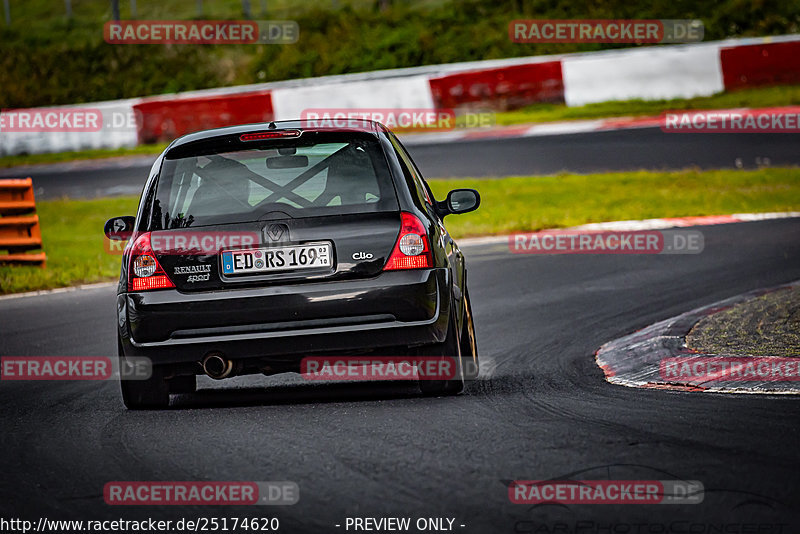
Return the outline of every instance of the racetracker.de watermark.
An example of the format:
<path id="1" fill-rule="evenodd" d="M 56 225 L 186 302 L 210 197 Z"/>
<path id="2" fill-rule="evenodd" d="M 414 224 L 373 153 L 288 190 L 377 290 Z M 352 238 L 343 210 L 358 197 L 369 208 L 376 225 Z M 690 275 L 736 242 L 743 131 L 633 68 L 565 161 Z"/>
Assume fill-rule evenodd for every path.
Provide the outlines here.
<path id="1" fill-rule="evenodd" d="M 455 110 L 446 108 L 437 109 L 433 108 L 311 108 L 301 111 L 301 119 L 309 122 L 309 126 L 317 128 L 359 128 L 364 126 L 363 121 L 368 120 L 380 123 L 396 132 L 446 131 L 463 128 L 475 128 L 490 127 L 495 125 L 495 114 L 491 112 L 474 110 L 457 113 Z"/>
<path id="2" fill-rule="evenodd" d="M 549 503 L 572 504 L 700 504 L 704 497 L 704 488 L 701 481 L 665 480 L 517 480 L 508 485 L 508 495 L 511 502 L 517 504 L 534 504 Z"/>
<path id="3" fill-rule="evenodd" d="M 99 131 L 103 128 L 102 112 L 98 109 L 79 108 L 75 109 L 63 108 L 41 108 L 33 109 L 4 110 L 0 115 L 0 132 L 4 133 L 11 132 L 94 132 Z"/>
<path id="4" fill-rule="evenodd" d="M 583 20 L 575 19 L 530 19 L 526 20 L 514 20 L 509 23 L 508 31 L 510 40 L 517 43 L 671 43 L 698 42 L 703 40 L 704 28 L 702 21 L 689 19 L 639 20 L 635 19 L 625 20 L 601 19 Z"/>
<path id="5" fill-rule="evenodd" d="M 299 26 L 296 21 L 257 21 L 241 20 L 237 21 L 209 20 L 182 21 L 177 20 L 145 20 L 141 21 L 109 21 L 104 26 L 104 40 L 110 44 L 295 44 L 299 37 Z"/>
<path id="6" fill-rule="evenodd" d="M 705 383 L 743 381 L 775 382 L 800 381 L 800 358 L 764 357 L 732 357 L 726 356 L 704 357 L 693 357 L 689 356 L 664 358 L 659 362 L 659 374 L 664 381 L 696 381 Z"/>
<path id="7" fill-rule="evenodd" d="M 236 249 L 257 246 L 259 242 L 259 232 L 215 231 L 170 230 L 150 233 L 150 245 L 153 252 L 159 255 L 214 255 L 225 249 Z M 111 239 L 107 237 L 104 240 L 104 249 L 108 254 L 117 255 L 122 255 L 129 241 L 124 239 Z"/>
<path id="8" fill-rule="evenodd" d="M 152 376 L 152 363 L 148 357 L 125 357 L 125 365 L 120 366 L 118 357 L 85 357 L 69 356 L 25 357 L 3 356 L 0 360 L 0 381 L 73 381 L 77 380 L 100 381 L 121 378 L 127 380 L 146 380 Z"/>
<path id="9" fill-rule="evenodd" d="M 257 482 L 237 481 L 114 481 L 106 483 L 103 489 L 104 502 L 109 505 L 288 505 L 296 504 L 299 500 L 299 486 L 293 481 L 261 481 Z"/>
<path id="10" fill-rule="evenodd" d="M 458 358 L 435 356 L 390 356 L 380 357 L 358 356 L 321 356 L 302 358 L 300 373 L 303 378 L 310 381 L 373 380 L 452 380 L 459 377 L 458 367 L 459 363 Z M 472 364 L 471 360 L 466 360 L 465 365 Z"/>
<path id="11" fill-rule="evenodd" d="M 800 106 L 782 109 L 734 110 L 675 112 L 663 112 L 661 118 L 661 130 L 668 133 L 793 133 L 800 133 Z"/>
<path id="12" fill-rule="evenodd" d="M 136 121 L 134 112 L 107 112 L 94 108 L 32 108 L 30 109 L 12 109 L 0 111 L 0 133 L 35 133 L 58 132 L 98 132 L 104 129 L 136 130 Z"/>
<path id="13" fill-rule="evenodd" d="M 517 254 L 689 254 L 698 254 L 704 250 L 704 235 L 698 230 L 677 230 L 626 231 L 600 231 L 554 230 L 531 233 L 513 234 L 508 236 L 508 245 L 511 252 Z"/>

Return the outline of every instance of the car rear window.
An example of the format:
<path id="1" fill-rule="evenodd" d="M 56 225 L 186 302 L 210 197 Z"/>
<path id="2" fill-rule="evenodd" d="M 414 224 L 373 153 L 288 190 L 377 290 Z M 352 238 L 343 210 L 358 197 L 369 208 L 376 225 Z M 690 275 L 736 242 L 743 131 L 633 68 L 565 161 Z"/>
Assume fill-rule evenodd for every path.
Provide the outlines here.
<path id="1" fill-rule="evenodd" d="M 220 152 L 203 150 L 193 153 L 184 149 L 177 151 L 179 158 L 167 153 L 158 181 L 152 221 L 152 229 L 180 228 L 256 220 L 269 213 L 283 214 L 292 218 L 398 210 L 396 196 L 385 158 L 376 137 L 368 135 L 325 133 L 305 133 L 298 138 L 235 144 L 235 150 Z"/>

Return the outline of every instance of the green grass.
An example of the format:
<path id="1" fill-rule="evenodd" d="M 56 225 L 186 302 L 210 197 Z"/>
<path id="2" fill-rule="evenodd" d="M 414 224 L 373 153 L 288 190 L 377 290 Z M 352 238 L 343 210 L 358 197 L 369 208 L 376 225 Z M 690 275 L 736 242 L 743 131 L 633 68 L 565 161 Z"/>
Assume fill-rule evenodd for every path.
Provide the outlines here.
<path id="1" fill-rule="evenodd" d="M 572 226 L 593 222 L 673 216 L 709 215 L 743 212 L 800 211 L 800 168 L 772 168 L 752 171 L 735 170 L 654 172 L 645 171 L 583 175 L 566 174 L 540 177 L 516 177 L 499 179 L 448 179 L 430 180 L 436 198 L 443 198 L 449 190 L 460 187 L 476 188 L 482 195 L 482 206 L 477 212 L 447 218 L 448 229 L 457 237 L 498 234 Z M 47 269 L 28 267 L 0 267 L 0 293 L 9 293 L 117 279 L 120 257 L 104 252 L 102 226 L 109 217 L 135 213 L 137 200 L 134 196 L 109 199 L 70 201 L 45 201 L 38 203 L 45 250 L 49 256 Z"/>
<path id="2" fill-rule="evenodd" d="M 695 325 L 686 337 L 687 346 L 692 349 L 711 354 L 746 356 L 783 357 L 800 357 L 800 318 L 796 312 L 800 307 L 800 289 L 795 287 L 791 289 L 781 289 L 737 304 L 732 307 L 704 317 Z"/>
<path id="3" fill-rule="evenodd" d="M 74 285 L 115 279 L 119 276 L 120 256 L 106 253 L 103 244 L 103 227 L 106 220 L 114 216 L 135 214 L 138 203 L 138 197 L 120 197 L 116 198 L 74 201 L 65 200 L 37 202 L 37 210 L 40 220 L 44 250 L 47 255 L 47 269 L 24 266 L 0 266 L 0 293 L 10 293 Z"/>
<path id="4" fill-rule="evenodd" d="M 683 99 L 645 101 L 641 100 L 616 101 L 569 107 L 563 104 L 538 104 L 517 110 L 496 113 L 496 125 L 506 125 L 580 119 L 592 119 L 609 117 L 657 115 L 664 111 L 679 110 L 752 108 L 794 105 L 800 104 L 800 85 L 765 87 L 718 93 L 712 96 Z"/>
<path id="5" fill-rule="evenodd" d="M 800 210 L 800 168 L 773 168 L 752 171 L 734 170 L 650 172 L 644 171 L 582 175 L 568 174 L 540 177 L 514 177 L 499 179 L 457 179 L 428 181 L 435 196 L 442 199 L 450 189 L 461 187 L 478 189 L 482 198 L 481 207 L 475 213 L 447 217 L 447 227 L 457 237 L 486 235 L 574 226 L 594 222 L 665 217 Z"/>
<path id="6" fill-rule="evenodd" d="M 510 0 L 397 0 L 381 2 L 387 8 L 379 8 L 379 0 L 267 1 L 267 13 L 261 14 L 262 2 L 251 1 L 253 19 L 294 19 L 300 27 L 299 42 L 289 45 L 111 45 L 103 40 L 103 24 L 111 19 L 110 1 L 72 1 L 74 17 L 67 21 L 64 2 L 51 0 L 10 1 L 11 24 L 0 23 L 0 78 L 3 82 L 0 105 L 3 109 L 99 101 L 226 86 L 445 63 L 624 48 L 629 44 L 571 43 L 513 43 L 507 35 L 508 22 L 517 19 L 701 19 L 705 25 L 705 41 L 734 37 L 766 36 L 796 33 L 800 23 L 800 3 L 788 1 L 694 0 L 690 2 L 607 0 L 587 4 L 565 0 L 534 1 Z M 172 20 L 197 18 L 196 2 L 189 0 L 138 0 L 136 19 Z M 202 18 L 212 19 L 242 19 L 242 3 L 237 0 L 205 0 Z M 131 19 L 130 2 L 120 2 L 122 19 Z"/>
<path id="7" fill-rule="evenodd" d="M 49 0 L 26 0 L 22 2 L 11 2 L 11 29 L 25 29 L 29 34 L 40 35 L 55 31 L 64 32 L 68 39 L 76 40 L 82 31 L 89 33 L 88 29 L 96 28 L 98 24 L 112 19 L 111 1 L 73 1 L 72 20 L 68 20 L 64 2 Z M 193 19 L 224 20 L 244 19 L 242 0 L 203 0 L 202 13 L 198 11 L 197 1 L 191 0 L 140 0 L 136 2 L 136 14 L 132 12 L 130 2 L 123 0 L 119 2 L 121 19 L 156 20 L 189 20 Z M 309 11 L 330 11 L 343 8 L 365 11 L 375 10 L 376 0 L 327 0 L 318 3 L 300 2 L 293 0 L 250 0 L 251 15 L 255 20 L 283 19 L 301 16 Z M 446 3 L 447 0 L 414 0 L 409 2 L 412 8 L 418 10 L 430 8 Z M 267 8 L 266 13 L 262 9 L 265 3 Z"/>
<path id="8" fill-rule="evenodd" d="M 126 156 L 149 155 L 158 155 L 166 148 L 167 143 L 161 144 L 143 145 L 132 148 L 104 149 L 96 149 L 77 151 L 54 153 L 20 155 L 0 157 L 0 168 L 7 168 L 25 165 L 44 164 L 56 163 L 80 160 L 86 160 L 110 158 Z"/>

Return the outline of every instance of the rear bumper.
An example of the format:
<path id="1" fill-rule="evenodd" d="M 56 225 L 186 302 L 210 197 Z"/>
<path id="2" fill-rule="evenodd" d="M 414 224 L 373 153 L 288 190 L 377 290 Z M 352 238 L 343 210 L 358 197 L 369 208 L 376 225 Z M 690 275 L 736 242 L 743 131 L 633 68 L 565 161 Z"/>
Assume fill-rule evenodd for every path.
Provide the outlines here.
<path id="1" fill-rule="evenodd" d="M 450 282 L 447 268 L 386 272 L 367 280 L 327 282 L 232 290 L 217 292 L 182 293 L 173 289 L 146 293 L 125 293 L 118 295 L 118 323 L 123 352 L 126 356 L 143 356 L 151 358 L 154 364 L 197 362 L 210 352 L 220 352 L 230 359 L 241 360 L 256 358 L 286 361 L 299 360 L 304 355 L 319 353 L 343 353 L 386 348 L 424 345 L 444 341 L 450 309 Z"/>

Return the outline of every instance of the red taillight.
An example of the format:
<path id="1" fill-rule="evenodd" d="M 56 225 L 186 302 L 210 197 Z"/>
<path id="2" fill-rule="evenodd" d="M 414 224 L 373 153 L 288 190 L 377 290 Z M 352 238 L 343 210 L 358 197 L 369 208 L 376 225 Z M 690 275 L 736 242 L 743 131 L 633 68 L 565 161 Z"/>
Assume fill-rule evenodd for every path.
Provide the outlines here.
<path id="1" fill-rule="evenodd" d="M 242 134 L 240 137 L 240 141 L 255 141 L 268 139 L 285 138 L 292 138 L 301 136 L 301 130 L 278 130 L 276 131 L 272 131 L 252 133 Z"/>
<path id="2" fill-rule="evenodd" d="M 392 253 L 388 260 L 384 270 L 395 270 L 408 269 L 431 268 L 433 264 L 432 255 L 426 230 L 421 221 L 415 216 L 409 213 L 401 212 L 401 229 Z"/>
<path id="3" fill-rule="evenodd" d="M 150 232 L 141 234 L 137 237 L 130 248 L 128 270 L 128 290 L 137 292 L 176 287 L 168 277 L 156 258 L 151 246 Z"/>
<path id="4" fill-rule="evenodd" d="M 155 275 L 148 278 L 132 278 L 130 291 L 138 292 L 164 288 L 171 288 L 176 287 L 166 275 Z"/>

